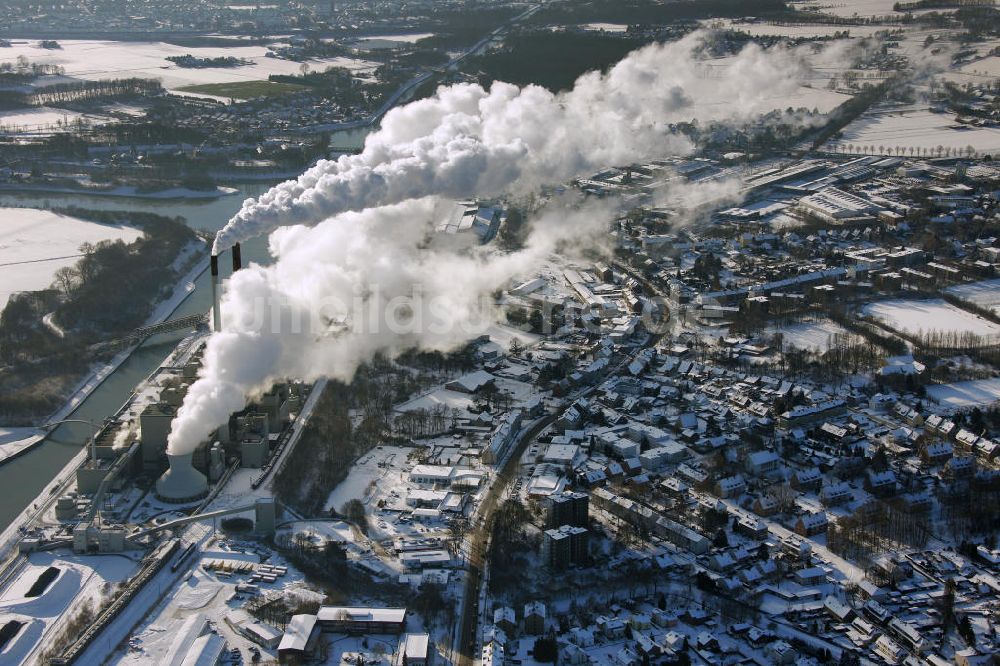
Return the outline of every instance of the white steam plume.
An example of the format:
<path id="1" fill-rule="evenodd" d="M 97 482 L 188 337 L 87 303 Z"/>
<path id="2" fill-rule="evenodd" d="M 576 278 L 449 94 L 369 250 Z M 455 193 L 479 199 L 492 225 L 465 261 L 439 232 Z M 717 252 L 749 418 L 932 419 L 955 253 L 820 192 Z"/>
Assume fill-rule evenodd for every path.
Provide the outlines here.
<path id="1" fill-rule="evenodd" d="M 669 123 L 691 119 L 740 121 L 782 105 L 781 95 L 796 90 L 807 69 L 802 52 L 749 46 L 719 69 L 705 66 L 697 57 L 706 37 L 704 32 L 669 45 L 647 47 L 630 55 L 604 75 L 593 73 L 580 78 L 571 92 L 555 95 L 535 86 L 520 88 L 499 82 L 488 91 L 472 84 L 441 88 L 434 97 L 393 110 L 359 155 L 320 163 L 296 180 L 279 185 L 255 201 L 249 200 L 216 238 L 216 254 L 243 239 L 273 231 L 269 245 L 276 262 L 268 267 L 253 265 L 233 275 L 223 300 L 224 331 L 209 339 L 199 377 L 191 387 L 168 436 L 170 452 L 187 453 L 254 395 L 280 379 L 328 376 L 349 380 L 358 366 L 378 352 L 393 353 L 415 347 L 447 351 L 478 333 L 472 325 L 483 319 L 483 300 L 513 276 L 526 273 L 563 241 L 597 239 L 612 211 L 562 210 L 537 220 L 526 250 L 505 255 L 478 248 L 459 250 L 428 242 L 442 213 L 440 197 L 462 198 L 532 190 L 611 164 L 622 164 L 690 150 L 685 139 L 669 131 Z"/>
<path id="2" fill-rule="evenodd" d="M 808 73 L 805 51 L 779 48 L 765 50 L 752 43 L 719 67 L 709 66 L 699 57 L 709 33 L 699 32 L 673 43 L 648 46 L 629 55 L 604 75 L 594 71 L 581 77 L 571 91 L 557 95 L 537 86 L 522 87 L 496 82 L 488 91 L 477 85 L 463 84 L 440 88 L 433 97 L 396 108 L 385 116 L 380 130 L 369 137 L 361 154 L 319 163 L 296 179 L 276 186 L 255 200 L 249 198 L 217 236 L 214 249 L 216 255 L 238 242 L 288 224 L 313 224 L 340 212 L 396 203 L 413 198 L 436 195 L 459 198 L 494 195 L 562 182 L 594 169 L 687 150 L 687 141 L 669 131 L 667 124 L 683 120 L 742 120 L 781 106 L 783 96 L 795 90 Z"/>
<path id="3" fill-rule="evenodd" d="M 285 378 L 312 380 L 325 376 L 350 381 L 357 367 L 380 351 L 391 355 L 413 348 L 447 351 L 482 333 L 494 318 L 492 293 L 515 276 L 533 271 L 548 255 L 572 241 L 593 248 L 605 235 L 614 210 L 612 201 L 547 211 L 535 222 L 525 250 L 501 255 L 489 246 L 461 247 L 455 238 L 435 235 L 434 228 L 452 204 L 430 197 L 357 212 L 345 212 L 314 227 L 294 226 L 278 229 L 270 236 L 271 266 L 252 264 L 232 276 L 222 302 L 223 332 L 213 334 L 207 344 L 199 377 L 191 386 L 169 434 L 169 451 L 179 453 L 191 451 L 215 428 L 227 422 L 230 414 L 245 407 L 247 399 Z"/>

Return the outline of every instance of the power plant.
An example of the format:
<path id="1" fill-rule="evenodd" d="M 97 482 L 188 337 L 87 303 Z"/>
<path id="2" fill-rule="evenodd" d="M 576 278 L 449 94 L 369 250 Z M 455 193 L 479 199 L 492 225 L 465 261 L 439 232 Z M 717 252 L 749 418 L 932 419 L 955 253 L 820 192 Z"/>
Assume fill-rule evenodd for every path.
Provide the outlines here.
<path id="1" fill-rule="evenodd" d="M 172 454 L 168 452 L 167 456 L 169 467 L 156 483 L 156 496 L 163 501 L 174 503 L 182 503 L 196 500 L 207 496 L 209 488 L 207 478 L 200 472 L 195 469 L 192 463 L 193 454 Z"/>

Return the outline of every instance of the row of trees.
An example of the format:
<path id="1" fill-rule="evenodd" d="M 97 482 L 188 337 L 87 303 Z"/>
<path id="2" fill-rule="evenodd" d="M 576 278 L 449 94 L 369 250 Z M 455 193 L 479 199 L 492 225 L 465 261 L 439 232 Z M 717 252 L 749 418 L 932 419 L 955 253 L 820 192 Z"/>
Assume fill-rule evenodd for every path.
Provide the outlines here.
<path id="1" fill-rule="evenodd" d="M 917 157 L 959 157 L 974 158 L 978 156 L 978 152 L 974 146 L 968 144 L 963 150 L 962 148 L 939 145 L 935 147 L 894 146 L 867 144 L 839 143 L 832 146 L 833 152 L 844 152 L 851 154 L 889 155 Z"/>
<path id="2" fill-rule="evenodd" d="M 399 433 L 411 437 L 420 437 L 443 433 L 458 426 L 459 411 L 455 408 L 449 409 L 445 404 L 437 404 L 429 409 L 423 408 L 407 411 L 397 416 L 394 422 L 394 430 Z"/>
<path id="3" fill-rule="evenodd" d="M 556 32 L 546 29 L 512 35 L 506 39 L 503 47 L 466 60 L 463 66 L 464 71 L 478 75 L 480 83 L 488 85 L 497 80 L 521 85 L 534 84 L 542 86 L 554 92 L 569 89 L 582 74 L 592 70 L 605 70 L 619 61 L 629 53 L 651 40 L 647 38 L 629 35 L 572 32 L 568 31 Z"/>
<path id="4" fill-rule="evenodd" d="M 661 3 L 655 0 L 596 0 L 591 2 L 548 5 L 531 17 L 530 22 L 539 25 L 572 25 L 597 22 L 606 22 L 633 25 L 668 25 L 690 20 L 714 18 L 740 18 L 748 16 L 792 18 L 796 13 L 782 0 L 702 0 L 698 2 Z"/>
<path id="5" fill-rule="evenodd" d="M 906 12 L 915 10 L 934 9 L 949 9 L 957 7 L 969 7 L 986 6 L 991 7 L 995 5 L 995 0 L 914 0 L 907 2 L 896 2 L 893 6 L 893 11 L 900 12 Z"/>
<path id="6" fill-rule="evenodd" d="M 349 387 L 338 382 L 329 382 L 302 434 L 300 442 L 288 456 L 284 465 L 274 478 L 273 487 L 276 498 L 282 503 L 307 516 L 317 515 L 321 512 L 330 489 L 335 487 L 346 478 L 354 459 L 366 450 L 356 437 L 348 411 Z"/>
<path id="7" fill-rule="evenodd" d="M 974 477 L 965 483 L 954 484 L 947 492 L 942 494 L 942 519 L 952 537 L 963 539 L 976 534 L 989 536 L 995 542 L 997 531 L 1000 526 L 1000 483 L 989 476 Z"/>
<path id="8" fill-rule="evenodd" d="M 899 334 L 911 340 L 918 346 L 926 350 L 939 350 L 968 352 L 1000 344 L 1000 335 L 995 334 L 983 335 L 970 330 L 921 330 L 914 333 L 908 332 Z"/>
<path id="9" fill-rule="evenodd" d="M 136 78 L 123 78 L 98 81 L 88 81 L 53 85 L 23 95 L 23 103 L 30 106 L 59 105 L 84 101 L 156 96 L 165 92 L 159 80 Z"/>

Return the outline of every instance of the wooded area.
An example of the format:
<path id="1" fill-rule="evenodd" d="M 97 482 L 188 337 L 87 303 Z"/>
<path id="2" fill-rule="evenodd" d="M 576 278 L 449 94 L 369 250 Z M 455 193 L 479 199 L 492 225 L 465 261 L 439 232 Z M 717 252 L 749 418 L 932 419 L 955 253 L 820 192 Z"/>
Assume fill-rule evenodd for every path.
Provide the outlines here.
<path id="1" fill-rule="evenodd" d="M 480 84 L 487 86 L 498 80 L 519 85 L 536 84 L 555 92 L 570 89 L 577 78 L 588 71 L 597 70 L 605 71 L 632 51 L 649 42 L 647 38 L 587 32 L 553 32 L 545 31 L 519 33 L 511 36 L 505 42 L 504 47 L 467 60 L 463 67 L 464 71 L 478 75 Z"/>
<path id="2" fill-rule="evenodd" d="M 677 21 L 719 17 L 763 16 L 791 12 L 783 0 L 691 0 L 663 3 L 652 0 L 592 0 L 584 3 L 556 4 L 547 6 L 532 17 L 531 22 L 538 24 L 566 24 L 596 22 L 608 22 L 626 24 L 664 24 Z"/>
<path id="3" fill-rule="evenodd" d="M 0 361 L 7 366 L 0 373 L 0 423 L 25 424 L 54 410 L 65 397 L 65 393 L 97 358 L 87 347 L 92 344 L 113 339 L 144 324 L 158 302 L 170 293 L 178 277 L 178 271 L 170 269 L 181 249 L 197 237 L 180 218 L 169 218 L 153 214 L 118 211 L 96 211 L 70 207 L 56 212 L 91 221 L 110 224 L 128 224 L 142 229 L 144 235 L 129 245 L 119 240 L 80 246 L 82 256 L 74 266 L 58 269 L 52 287 L 44 290 L 14 294 L 0 315 Z M 60 337 L 41 321 L 49 313 L 57 325 L 66 331 L 66 337 Z"/>

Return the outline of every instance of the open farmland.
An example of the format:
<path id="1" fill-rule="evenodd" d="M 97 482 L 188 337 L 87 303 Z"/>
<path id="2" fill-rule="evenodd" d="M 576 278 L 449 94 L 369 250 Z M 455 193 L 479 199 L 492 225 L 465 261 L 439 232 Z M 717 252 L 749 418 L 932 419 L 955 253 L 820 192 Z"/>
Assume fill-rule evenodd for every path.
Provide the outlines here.
<path id="1" fill-rule="evenodd" d="M 989 127 L 970 127 L 958 124 L 954 115 L 932 112 L 927 107 L 913 107 L 875 111 L 864 115 L 844 129 L 842 138 L 827 145 L 825 149 L 849 152 L 859 153 L 866 151 L 878 154 L 895 154 L 898 147 L 907 155 L 915 154 L 919 151 L 936 152 L 939 147 L 947 150 L 965 152 L 970 145 L 979 154 L 1000 152 L 1000 129 Z"/>
<path id="2" fill-rule="evenodd" d="M 804 10 L 810 9 L 822 11 L 824 13 L 840 17 L 875 17 L 900 16 L 892 10 L 896 0 L 817 0 L 819 1 L 801 2 L 792 3 L 796 8 Z"/>
<path id="3" fill-rule="evenodd" d="M 80 121 L 84 121 L 88 123 L 98 123 L 108 121 L 110 117 L 88 114 L 83 114 L 75 111 L 43 107 L 36 108 L 0 111 L 0 133 L 41 132 L 69 127 Z"/>
<path id="4" fill-rule="evenodd" d="M 945 79 L 963 85 L 970 83 L 975 84 L 989 84 L 1000 77 L 1000 56 L 988 56 L 979 60 L 964 64 L 959 68 L 941 75 Z"/>
<path id="5" fill-rule="evenodd" d="M 100 224 L 81 220 L 47 211 L 31 209 L 7 208 L 0 210 L 0 311 L 5 306 L 11 295 L 18 292 L 44 289 L 52 283 L 55 272 L 61 267 L 74 265 L 80 255 L 79 246 L 86 242 L 94 243 L 104 240 L 119 239 L 130 243 L 142 234 L 139 230 L 129 227 Z"/>
<path id="6" fill-rule="evenodd" d="M 826 87 L 831 74 L 817 71 L 810 79 L 791 93 L 785 92 L 764 95 L 765 104 L 761 107 L 761 111 L 772 110 L 783 110 L 789 107 L 795 109 L 804 108 L 810 111 L 814 109 L 821 113 L 828 113 L 850 99 L 849 95 L 830 90 Z M 733 58 L 717 58 L 701 64 L 703 79 L 719 78 L 722 72 L 734 62 Z M 738 107 L 744 102 L 732 98 L 730 90 L 717 89 L 717 97 L 706 99 L 704 105 L 707 110 L 713 107 Z"/>
<path id="7" fill-rule="evenodd" d="M 51 83 L 64 83 L 68 80 L 104 80 L 135 77 L 160 80 L 167 90 L 176 90 L 188 86 L 221 83 L 266 81 L 270 74 L 299 75 L 302 63 L 266 56 L 266 46 L 198 47 L 179 46 L 160 42 L 123 42 L 80 40 L 60 40 L 61 49 L 41 49 L 32 41 L 14 41 L 11 47 L 0 50 L 0 61 L 13 61 L 23 55 L 33 63 L 59 65 L 65 69 L 65 76 L 43 77 L 36 85 Z M 165 58 L 190 54 L 198 58 L 230 57 L 251 61 L 249 65 L 232 67 L 183 68 Z M 310 60 L 305 63 L 313 70 L 322 70 L 332 66 L 344 67 L 356 71 L 371 71 L 376 65 L 367 61 L 345 58 Z"/>
<path id="8" fill-rule="evenodd" d="M 293 84 L 265 81 L 249 81 L 222 83 L 203 84 L 188 86 L 178 89 L 180 91 L 221 98 L 248 99 L 263 97 L 272 97 L 307 90 L 309 87 Z"/>
<path id="9" fill-rule="evenodd" d="M 760 22 L 748 22 L 729 20 L 714 20 L 704 22 L 709 27 L 715 29 L 726 29 L 749 34 L 755 36 L 780 36 L 792 38 L 830 37 L 840 33 L 848 32 L 850 37 L 868 37 L 885 28 L 877 25 L 866 26 L 827 24 L 795 24 L 791 25 Z"/>

